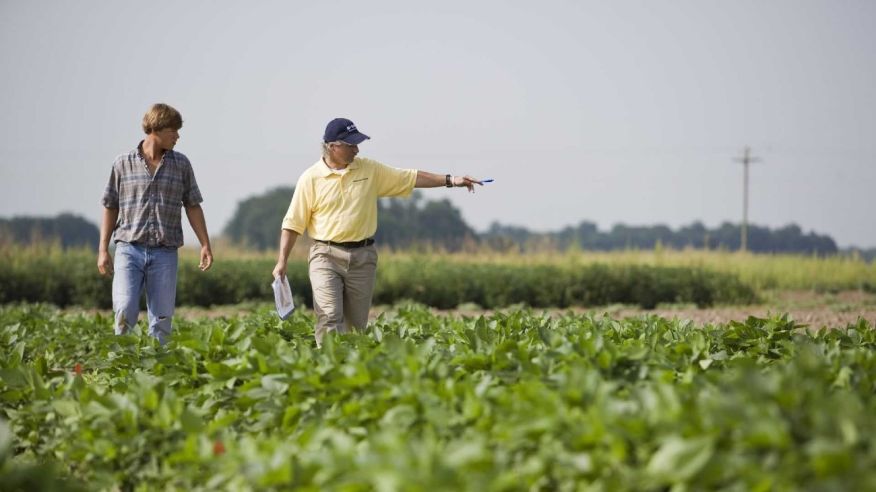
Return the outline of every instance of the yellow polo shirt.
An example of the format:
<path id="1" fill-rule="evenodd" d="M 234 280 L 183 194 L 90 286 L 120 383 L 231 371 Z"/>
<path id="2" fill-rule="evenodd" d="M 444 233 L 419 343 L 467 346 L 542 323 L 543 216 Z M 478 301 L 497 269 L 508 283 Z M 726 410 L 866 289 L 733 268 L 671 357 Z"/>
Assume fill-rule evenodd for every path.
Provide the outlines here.
<path id="1" fill-rule="evenodd" d="M 373 160 L 356 157 L 346 169 L 340 171 L 329 168 L 321 159 L 303 173 L 298 180 L 289 208 L 282 224 L 282 229 L 290 229 L 302 235 L 306 230 L 312 239 L 341 242 L 356 241 L 372 237 L 377 229 L 377 197 L 407 196 L 413 191 L 416 182 L 417 170 L 392 168 Z"/>

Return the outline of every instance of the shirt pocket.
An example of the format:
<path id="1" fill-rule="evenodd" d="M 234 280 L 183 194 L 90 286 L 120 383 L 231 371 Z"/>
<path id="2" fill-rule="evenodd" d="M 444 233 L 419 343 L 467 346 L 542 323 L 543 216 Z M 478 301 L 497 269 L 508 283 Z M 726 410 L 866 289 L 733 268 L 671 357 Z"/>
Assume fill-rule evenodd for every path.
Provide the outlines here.
<path id="1" fill-rule="evenodd" d="M 366 205 L 372 195 L 372 190 L 373 180 L 370 176 L 352 179 L 347 188 L 348 199 L 353 206 Z"/>

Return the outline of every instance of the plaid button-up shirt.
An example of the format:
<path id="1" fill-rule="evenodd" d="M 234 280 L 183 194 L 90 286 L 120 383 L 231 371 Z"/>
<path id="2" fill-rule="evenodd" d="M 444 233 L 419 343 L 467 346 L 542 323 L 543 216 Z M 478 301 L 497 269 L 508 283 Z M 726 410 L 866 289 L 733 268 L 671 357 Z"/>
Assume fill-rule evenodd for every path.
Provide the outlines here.
<path id="1" fill-rule="evenodd" d="M 183 245 L 183 235 L 181 223 L 181 207 L 197 205 L 203 201 L 190 162 L 182 153 L 166 150 L 154 175 L 150 175 L 146 159 L 142 154 L 142 140 L 137 148 L 116 158 L 102 201 L 103 207 L 119 209 L 119 216 L 114 231 L 114 240 L 140 244 L 148 246 L 179 247 Z"/>

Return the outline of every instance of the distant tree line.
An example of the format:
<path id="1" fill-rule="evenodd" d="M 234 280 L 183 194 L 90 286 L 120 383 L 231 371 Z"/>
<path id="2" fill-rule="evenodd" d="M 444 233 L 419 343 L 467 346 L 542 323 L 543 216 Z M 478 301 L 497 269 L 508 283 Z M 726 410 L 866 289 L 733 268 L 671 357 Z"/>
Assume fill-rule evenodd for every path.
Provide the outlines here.
<path id="1" fill-rule="evenodd" d="M 67 213 L 63 213 L 55 217 L 26 217 L 0 218 L 0 245 L 7 244 L 27 245 L 49 243 L 56 243 L 64 248 L 77 247 L 88 247 L 96 250 L 99 240 L 99 228 L 82 217 Z"/>
<path id="2" fill-rule="evenodd" d="M 606 231 L 600 231 L 595 223 L 587 221 L 552 232 L 533 232 L 526 228 L 495 223 L 485 232 L 478 234 L 464 220 L 459 210 L 448 200 L 425 200 L 418 190 L 409 199 L 381 199 L 378 203 L 379 223 L 375 237 L 381 246 L 393 249 L 432 248 L 453 252 L 479 248 L 500 251 L 536 252 L 576 249 L 602 251 L 625 249 L 653 249 L 657 247 L 738 250 L 740 246 L 740 226 L 726 222 L 715 228 L 709 228 L 698 222 L 674 230 L 664 225 L 642 226 L 617 225 Z M 277 247 L 281 222 L 288 208 L 294 187 L 279 187 L 241 201 L 223 233 L 236 245 L 259 250 L 270 250 Z M 0 219 L 0 244 L 58 243 L 64 247 L 85 246 L 96 249 L 99 236 L 98 228 L 83 218 L 70 214 L 62 214 L 54 218 L 32 217 L 15 217 L 11 219 Z M 876 248 L 839 250 L 832 237 L 804 231 L 797 225 L 792 224 L 776 229 L 754 225 L 748 227 L 748 248 L 754 252 L 797 253 L 824 255 L 840 253 L 854 255 L 871 262 L 876 256 Z"/>
<path id="3" fill-rule="evenodd" d="M 378 228 L 375 238 L 382 246 L 397 249 L 409 249 L 425 245 L 452 252 L 463 250 L 468 246 L 483 247 L 499 251 L 564 251 L 571 248 L 602 251 L 625 249 L 652 249 L 656 247 L 739 250 L 740 246 L 740 226 L 726 222 L 713 230 L 698 222 L 673 230 L 666 225 L 644 226 L 615 225 L 610 231 L 599 231 L 595 223 L 584 221 L 573 227 L 568 227 L 556 232 L 538 233 L 525 228 L 493 223 L 486 232 L 478 234 L 466 223 L 458 209 L 448 200 L 425 200 L 417 190 L 409 199 L 383 199 L 378 202 Z M 226 235 L 238 244 L 262 250 L 276 248 L 281 220 L 288 208 L 294 188 L 282 187 L 242 201 L 225 231 Z M 776 229 L 752 225 L 748 229 L 748 248 L 754 252 L 799 253 L 826 255 L 839 253 L 838 247 L 832 237 L 804 231 L 797 225 L 792 224 Z M 873 250 L 858 251 L 859 256 L 872 258 Z"/>
<path id="4" fill-rule="evenodd" d="M 659 246 L 677 249 L 682 248 L 740 250 L 740 226 L 726 222 L 713 230 L 698 222 L 673 230 L 664 225 L 640 226 L 615 225 L 611 230 L 603 232 L 592 222 L 584 221 L 573 227 L 567 227 L 557 232 L 537 233 L 521 227 L 507 226 L 495 223 L 479 237 L 493 249 L 502 250 L 514 249 L 522 252 L 552 250 L 564 251 L 570 248 L 603 251 L 622 249 L 652 249 Z M 796 223 L 775 229 L 753 225 L 748 227 L 748 249 L 753 252 L 800 253 L 825 255 L 836 254 L 839 250 L 835 242 L 831 237 L 810 232 L 805 234 Z"/>
<path id="5" fill-rule="evenodd" d="M 288 209 L 295 187 L 278 187 L 262 194 L 245 199 L 239 203 L 235 212 L 224 231 L 224 235 L 237 245 L 260 250 L 272 249 L 278 247 L 282 220 Z"/>
<path id="6" fill-rule="evenodd" d="M 423 202 L 420 191 L 415 191 L 410 199 L 391 198 L 378 200 L 378 229 L 375 235 L 376 241 L 395 249 L 408 249 L 424 245 L 436 247 L 451 252 L 458 252 L 468 244 L 477 244 L 479 241 L 477 233 L 465 222 L 459 210 L 446 199 L 435 201 L 430 200 Z"/>

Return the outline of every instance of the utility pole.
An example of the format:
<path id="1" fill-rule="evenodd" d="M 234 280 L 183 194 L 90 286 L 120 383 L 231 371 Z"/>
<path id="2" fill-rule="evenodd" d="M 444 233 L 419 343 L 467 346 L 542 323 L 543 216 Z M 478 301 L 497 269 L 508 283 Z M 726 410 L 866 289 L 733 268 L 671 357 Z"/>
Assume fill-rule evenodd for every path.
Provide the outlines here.
<path id="1" fill-rule="evenodd" d="M 734 158 L 734 160 L 743 164 L 744 168 L 743 202 L 743 218 L 741 230 L 741 251 L 747 251 L 748 207 L 749 185 L 749 164 L 755 162 L 760 162 L 759 158 L 750 156 L 750 149 L 747 145 L 744 150 L 744 155 L 738 158 Z"/>

